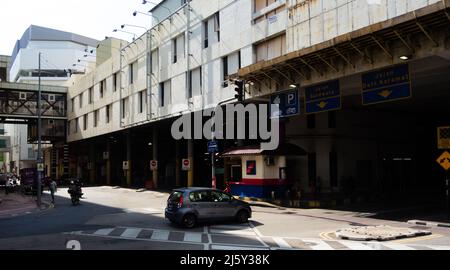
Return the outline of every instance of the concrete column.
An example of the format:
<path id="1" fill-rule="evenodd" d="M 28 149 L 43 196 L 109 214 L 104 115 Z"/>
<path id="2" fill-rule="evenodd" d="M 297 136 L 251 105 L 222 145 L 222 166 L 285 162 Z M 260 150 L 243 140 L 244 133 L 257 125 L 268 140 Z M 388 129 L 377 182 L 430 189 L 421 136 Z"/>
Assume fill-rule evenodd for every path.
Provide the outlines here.
<path id="1" fill-rule="evenodd" d="M 176 161 L 176 166 L 175 170 L 176 170 L 175 174 L 176 178 L 176 187 L 180 187 L 181 183 L 181 162 L 180 147 L 181 141 L 177 140 L 179 141 L 176 141 L 176 153 L 175 157 Z"/>
<path id="2" fill-rule="evenodd" d="M 190 139 L 192 140 L 188 140 L 188 158 L 191 162 L 191 169 L 192 170 L 188 171 L 188 187 L 193 187 L 194 183 L 194 165 L 195 167 L 194 160 L 194 140 Z"/>
<path id="3" fill-rule="evenodd" d="M 94 185 L 97 184 L 96 181 L 96 174 L 95 149 L 95 143 L 93 142 L 90 143 L 89 152 L 89 158 L 88 160 L 92 167 L 89 168 L 89 175 L 90 183 Z"/>
<path id="4" fill-rule="evenodd" d="M 159 174 L 158 172 L 159 168 L 158 151 L 158 133 L 156 125 L 153 129 L 153 144 L 152 142 L 153 150 L 153 160 L 154 160 L 158 161 L 158 169 L 154 170 L 153 173 L 153 178 L 154 188 L 158 188 L 158 180 Z"/>
<path id="5" fill-rule="evenodd" d="M 126 172 L 127 186 L 130 187 L 131 187 L 132 183 L 132 166 L 131 157 L 132 153 L 131 144 L 131 131 L 129 130 L 127 131 L 126 140 L 126 161 L 128 161 L 128 169 Z"/>
<path id="6" fill-rule="evenodd" d="M 112 158 L 111 149 L 111 144 L 109 140 L 109 138 L 107 142 L 107 147 L 106 151 L 108 152 L 108 159 L 106 161 L 106 176 L 107 186 L 111 186 L 112 181 L 111 180 L 111 156 Z"/>

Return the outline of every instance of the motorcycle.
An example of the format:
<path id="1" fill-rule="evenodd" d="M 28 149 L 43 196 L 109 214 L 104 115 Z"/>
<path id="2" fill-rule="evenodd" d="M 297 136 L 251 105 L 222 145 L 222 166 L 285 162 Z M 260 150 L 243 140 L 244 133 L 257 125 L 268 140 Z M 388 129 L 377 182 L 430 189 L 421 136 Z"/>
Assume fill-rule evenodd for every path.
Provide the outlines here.
<path id="1" fill-rule="evenodd" d="M 80 204 L 80 198 L 81 200 L 83 195 L 81 187 L 81 183 L 76 183 L 75 181 L 71 181 L 71 183 L 68 192 L 69 193 L 71 197 L 71 201 L 74 206 L 76 206 Z"/>

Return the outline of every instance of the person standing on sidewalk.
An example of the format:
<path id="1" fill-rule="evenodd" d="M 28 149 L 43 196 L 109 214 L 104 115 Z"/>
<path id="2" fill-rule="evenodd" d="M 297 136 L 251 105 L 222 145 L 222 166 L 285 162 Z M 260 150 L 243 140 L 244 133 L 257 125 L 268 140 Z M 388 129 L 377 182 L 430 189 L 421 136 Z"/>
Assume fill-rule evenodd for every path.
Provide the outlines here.
<path id="1" fill-rule="evenodd" d="M 57 191 L 57 185 L 55 181 L 56 180 L 52 180 L 49 185 L 49 187 L 51 194 L 52 200 L 52 204 L 56 203 L 55 202 L 55 194 Z"/>

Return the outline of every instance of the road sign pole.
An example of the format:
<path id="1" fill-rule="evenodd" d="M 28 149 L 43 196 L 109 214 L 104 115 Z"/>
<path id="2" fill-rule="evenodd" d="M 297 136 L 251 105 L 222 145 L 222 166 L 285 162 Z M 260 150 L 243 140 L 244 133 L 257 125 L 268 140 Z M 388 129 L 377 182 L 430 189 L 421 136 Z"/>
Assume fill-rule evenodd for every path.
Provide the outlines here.
<path id="1" fill-rule="evenodd" d="M 447 211 L 448 219 L 450 219 L 450 187 L 450 170 L 447 170 L 446 173 L 446 195 L 447 207 Z"/>

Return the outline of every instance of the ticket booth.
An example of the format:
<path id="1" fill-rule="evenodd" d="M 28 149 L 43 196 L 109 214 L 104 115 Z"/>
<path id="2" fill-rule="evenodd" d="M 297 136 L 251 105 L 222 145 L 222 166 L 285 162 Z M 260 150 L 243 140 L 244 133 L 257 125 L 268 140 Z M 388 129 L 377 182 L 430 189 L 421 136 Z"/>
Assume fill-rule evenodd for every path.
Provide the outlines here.
<path id="1" fill-rule="evenodd" d="M 303 156 L 307 153 L 298 146 L 290 144 L 285 144 L 273 151 L 262 150 L 260 146 L 254 147 L 247 147 L 232 149 L 225 152 L 222 157 L 226 159 L 226 177 L 231 188 L 231 192 L 234 196 L 255 198 L 264 199 L 269 199 L 274 196 L 278 198 L 283 196 L 293 181 L 293 176 L 289 176 L 287 172 L 287 163 L 286 161 L 288 156 Z"/>

